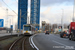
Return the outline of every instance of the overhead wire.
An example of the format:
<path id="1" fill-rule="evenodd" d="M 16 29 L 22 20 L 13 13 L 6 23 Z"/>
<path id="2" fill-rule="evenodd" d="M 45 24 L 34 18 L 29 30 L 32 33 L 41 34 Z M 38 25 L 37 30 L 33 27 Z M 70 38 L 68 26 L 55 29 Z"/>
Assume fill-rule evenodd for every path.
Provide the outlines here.
<path id="1" fill-rule="evenodd" d="M 10 8 L 4 1 L 5 0 L 2 0 L 5 5 L 11 9 L 14 13 L 18 15 L 15 11 Z M 22 16 L 23 19 L 23 16 L 28 12 L 24 12 L 26 13 Z M 15 0 L 17 2 L 18 4 L 17 0 Z"/>
<path id="2" fill-rule="evenodd" d="M 2 0 L 5 5 L 11 9 L 9 10 L 11 10 L 17 15 L 18 15 L 15 11 L 10 8 L 4 1 L 5 0 Z"/>

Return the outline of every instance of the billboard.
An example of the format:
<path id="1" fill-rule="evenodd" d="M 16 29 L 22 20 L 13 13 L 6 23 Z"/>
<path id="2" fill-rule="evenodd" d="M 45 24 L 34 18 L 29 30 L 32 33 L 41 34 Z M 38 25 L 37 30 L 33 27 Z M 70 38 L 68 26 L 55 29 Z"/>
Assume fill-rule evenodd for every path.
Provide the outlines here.
<path id="1" fill-rule="evenodd" d="M 0 19 L 0 27 L 3 27 L 4 25 L 4 19 Z"/>

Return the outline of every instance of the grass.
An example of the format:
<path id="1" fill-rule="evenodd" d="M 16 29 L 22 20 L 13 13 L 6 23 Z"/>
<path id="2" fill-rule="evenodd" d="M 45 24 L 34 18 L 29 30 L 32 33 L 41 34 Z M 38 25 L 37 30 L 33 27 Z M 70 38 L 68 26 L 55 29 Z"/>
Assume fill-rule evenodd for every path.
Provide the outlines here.
<path id="1" fill-rule="evenodd" d="M 14 42 L 15 40 L 21 38 L 19 37 L 14 37 L 12 38 L 11 38 L 0 41 L 0 45 L 1 47 L 5 47 L 9 44 Z"/>

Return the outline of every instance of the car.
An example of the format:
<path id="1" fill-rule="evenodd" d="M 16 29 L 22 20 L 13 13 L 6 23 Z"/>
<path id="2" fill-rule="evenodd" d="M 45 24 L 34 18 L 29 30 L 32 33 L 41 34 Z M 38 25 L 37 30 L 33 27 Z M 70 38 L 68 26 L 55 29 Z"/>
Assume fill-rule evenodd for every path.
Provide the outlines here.
<path id="1" fill-rule="evenodd" d="M 69 33 L 69 40 L 71 40 L 75 41 L 75 22 L 71 22 L 69 26 L 68 25 Z"/>
<path id="2" fill-rule="evenodd" d="M 45 34 L 49 34 L 49 30 L 48 32 L 47 30 Z"/>
<path id="3" fill-rule="evenodd" d="M 63 31 L 65 32 L 61 32 L 60 35 L 61 38 L 65 37 L 69 37 L 68 36 L 67 32 Z"/>

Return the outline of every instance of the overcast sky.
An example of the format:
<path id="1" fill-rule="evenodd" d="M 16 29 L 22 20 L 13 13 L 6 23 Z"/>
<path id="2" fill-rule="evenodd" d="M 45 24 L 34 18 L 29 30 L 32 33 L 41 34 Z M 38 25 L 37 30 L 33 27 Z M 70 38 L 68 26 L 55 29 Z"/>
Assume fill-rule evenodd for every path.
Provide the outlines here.
<path id="1" fill-rule="evenodd" d="M 74 0 L 40 0 L 40 24 L 42 20 L 43 21 L 46 21 L 48 23 L 52 23 L 50 24 L 56 23 L 60 24 L 61 23 L 62 11 L 63 13 L 63 19 L 64 17 L 63 22 L 68 24 L 69 23 L 72 21 L 73 13 L 73 6 Z M 18 10 L 18 1 L 16 0 L 4 0 L 7 4 L 9 6 L 8 8 L 5 4 L 1 1 L 3 0 L 0 0 L 0 19 L 6 19 L 4 20 L 8 19 L 6 17 L 7 12 L 6 14 L 6 10 L 3 10 L 7 8 L 9 9 L 8 11 L 8 15 L 14 15 L 16 16 L 13 16 L 13 23 L 16 24 L 17 22 L 17 15 L 10 10 L 9 8 L 10 6 L 10 8 L 16 12 L 17 14 Z M 12 17 L 10 16 L 9 16 L 9 24 L 13 24 L 11 23 L 10 22 L 12 21 Z M 30 4 L 30 0 L 29 1 L 28 11 L 30 11 Z M 28 16 L 30 16 L 30 12 L 29 12 Z M 63 12 L 62 10 L 63 8 Z M 6 22 L 5 21 L 5 23 L 6 23 Z"/>

